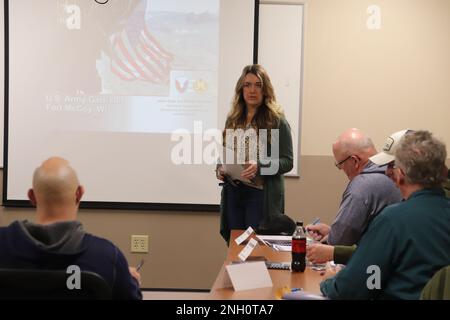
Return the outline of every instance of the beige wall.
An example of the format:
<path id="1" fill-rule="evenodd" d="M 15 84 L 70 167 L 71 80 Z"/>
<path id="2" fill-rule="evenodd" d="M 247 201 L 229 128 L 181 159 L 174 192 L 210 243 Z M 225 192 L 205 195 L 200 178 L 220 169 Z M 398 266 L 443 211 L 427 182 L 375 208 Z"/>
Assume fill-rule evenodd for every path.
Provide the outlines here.
<path id="1" fill-rule="evenodd" d="M 358 127 L 366 131 L 373 138 L 376 145 L 382 145 L 387 134 L 406 128 L 431 130 L 450 145 L 450 87 L 450 1 L 446 0 L 306 0 L 306 16 L 304 54 L 304 87 L 302 129 L 302 155 L 330 155 L 329 143 L 340 132 L 349 127 Z M 368 5 L 379 5 L 381 10 L 381 30 L 368 30 L 366 26 Z"/>
<path id="2" fill-rule="evenodd" d="M 450 146 L 450 89 L 450 0 L 311 0 L 305 1 L 304 90 L 301 133 L 302 155 L 300 162 L 300 179 L 288 178 L 286 184 L 286 211 L 293 219 L 302 219 L 307 222 L 318 216 L 325 222 L 332 222 L 346 181 L 342 173 L 335 169 L 331 155 L 330 145 L 341 131 L 348 127 L 359 127 L 370 134 L 377 146 L 382 145 L 387 134 L 405 128 L 427 128 L 434 132 Z M 144 287 L 183 288 L 210 288 L 226 253 L 226 246 L 218 234 L 219 224 L 218 213 L 185 212 L 81 210 L 80 218 L 89 232 L 108 238 L 121 248 L 133 266 L 143 256 L 146 260 L 142 273 Z M 17 219 L 33 219 L 33 209 L 0 208 L 0 225 L 6 225 Z M 150 253 L 146 255 L 130 254 L 130 234 L 150 234 Z M 366 9 L 371 3 L 381 6 L 382 20 L 381 30 L 369 31 L 366 27 Z"/>

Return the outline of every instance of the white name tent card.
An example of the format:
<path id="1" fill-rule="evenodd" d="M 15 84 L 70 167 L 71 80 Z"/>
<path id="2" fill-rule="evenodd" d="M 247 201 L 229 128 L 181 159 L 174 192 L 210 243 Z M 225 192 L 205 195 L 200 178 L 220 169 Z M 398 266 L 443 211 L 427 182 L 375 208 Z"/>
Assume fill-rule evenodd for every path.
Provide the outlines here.
<path id="1" fill-rule="evenodd" d="M 236 244 L 239 245 L 249 237 L 254 231 L 251 226 L 247 228 L 247 230 L 238 237 L 235 240 Z"/>
<path id="2" fill-rule="evenodd" d="M 225 267 L 223 265 L 222 268 L 219 274 L 219 276 L 216 282 L 215 286 L 218 288 L 232 288 L 233 286 L 230 278 L 226 269 L 222 272 Z"/>
<path id="3" fill-rule="evenodd" d="M 240 260 L 244 262 L 252 252 L 254 249 L 258 244 L 258 242 L 254 239 L 250 239 L 249 241 L 243 250 L 239 253 L 238 258 L 239 256 Z"/>
<path id="4" fill-rule="evenodd" d="M 268 287 L 272 287 L 273 285 L 270 275 L 264 262 L 260 261 L 261 262 L 251 262 L 232 264 L 226 266 L 227 274 L 229 275 L 232 284 L 235 291 L 240 291 Z"/>

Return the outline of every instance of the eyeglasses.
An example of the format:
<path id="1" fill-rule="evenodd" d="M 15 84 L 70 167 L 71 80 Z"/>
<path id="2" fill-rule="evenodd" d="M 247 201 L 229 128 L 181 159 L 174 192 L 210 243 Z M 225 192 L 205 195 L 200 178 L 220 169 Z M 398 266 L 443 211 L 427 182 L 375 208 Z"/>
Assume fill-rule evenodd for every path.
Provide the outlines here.
<path id="1" fill-rule="evenodd" d="M 394 169 L 397 168 L 394 161 L 393 161 L 389 163 L 388 163 L 386 167 L 386 171 L 385 172 L 388 177 L 392 177 L 394 172 Z"/>
<path id="2" fill-rule="evenodd" d="M 341 169 L 341 165 L 353 156 L 354 155 L 349 155 L 348 157 L 343 160 L 339 162 L 335 163 L 335 166 L 339 169 Z"/>
<path id="3" fill-rule="evenodd" d="M 396 161 L 393 161 L 387 164 L 387 166 L 388 169 L 393 169 L 391 170 L 396 169 L 397 169 L 397 168 L 401 170 L 402 169 L 398 166 L 399 165 L 394 162 Z"/>
<path id="4" fill-rule="evenodd" d="M 404 174 L 404 172 L 393 160 L 392 162 L 387 164 L 387 172 L 388 174 L 392 174 L 395 169 L 399 169 L 397 170 L 403 174 Z M 390 172 L 392 173 L 389 173 Z"/>
<path id="5" fill-rule="evenodd" d="M 398 167 L 396 166 L 394 161 L 393 161 L 389 163 L 388 162 L 387 167 L 388 169 L 392 169 L 392 170 Z"/>

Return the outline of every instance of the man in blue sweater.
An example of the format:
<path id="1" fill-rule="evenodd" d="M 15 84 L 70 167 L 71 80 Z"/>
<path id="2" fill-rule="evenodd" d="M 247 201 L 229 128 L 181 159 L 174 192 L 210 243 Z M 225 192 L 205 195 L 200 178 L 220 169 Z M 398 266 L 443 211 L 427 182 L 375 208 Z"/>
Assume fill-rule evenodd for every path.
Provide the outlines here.
<path id="1" fill-rule="evenodd" d="M 450 203 L 443 190 L 442 184 L 445 180 L 443 173 L 445 166 L 446 152 L 445 145 L 426 131 L 418 131 L 404 135 L 395 153 L 395 165 L 392 178 L 400 189 L 405 201 L 386 207 L 372 222 L 346 267 L 335 276 L 321 283 L 321 290 L 324 295 L 332 299 L 419 299 L 422 290 L 429 279 L 441 268 L 450 264 Z"/>
<path id="2" fill-rule="evenodd" d="M 348 246 L 357 244 L 370 222 L 384 207 L 402 200 L 400 192 L 393 182 L 386 175 L 386 166 L 379 166 L 368 159 L 377 153 L 372 141 L 366 134 L 355 128 L 351 128 L 342 133 L 333 145 L 333 153 L 336 161 L 335 165 L 338 169 L 343 171 L 348 178 L 349 182 L 344 192 L 335 220 L 331 226 L 324 224 L 308 225 L 307 229 L 316 240 L 326 241 L 329 245 L 344 245 Z M 333 248 L 316 245 L 324 250 Z"/>
<path id="3" fill-rule="evenodd" d="M 83 271 L 95 272 L 104 278 L 111 287 L 113 299 L 141 299 L 142 297 L 139 287 L 140 276 L 134 268 L 130 268 L 122 252 L 111 242 L 85 232 L 81 224 L 77 219 L 78 208 L 84 189 L 79 183 L 76 173 L 65 159 L 58 158 L 50 158 L 35 170 L 33 178 L 33 188 L 28 191 L 29 198 L 37 210 L 36 223 L 25 221 L 15 221 L 7 227 L 0 227 L 0 268 L 37 269 L 66 270 L 69 265 L 76 265 Z"/>

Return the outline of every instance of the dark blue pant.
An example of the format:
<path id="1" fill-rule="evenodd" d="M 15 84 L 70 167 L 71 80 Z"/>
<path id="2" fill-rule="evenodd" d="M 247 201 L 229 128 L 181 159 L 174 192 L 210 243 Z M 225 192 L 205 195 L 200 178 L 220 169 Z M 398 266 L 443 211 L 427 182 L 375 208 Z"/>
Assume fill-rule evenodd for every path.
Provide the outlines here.
<path id="1" fill-rule="evenodd" d="M 263 215 L 263 190 L 256 189 L 242 184 L 236 187 L 230 184 L 225 185 L 226 191 L 226 214 L 228 222 L 228 226 L 230 230 L 237 229 L 246 229 L 250 226 L 254 229 L 258 227 L 261 222 Z"/>

